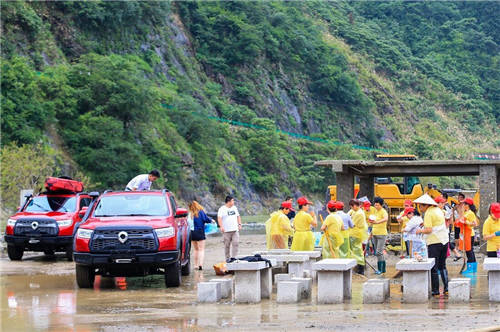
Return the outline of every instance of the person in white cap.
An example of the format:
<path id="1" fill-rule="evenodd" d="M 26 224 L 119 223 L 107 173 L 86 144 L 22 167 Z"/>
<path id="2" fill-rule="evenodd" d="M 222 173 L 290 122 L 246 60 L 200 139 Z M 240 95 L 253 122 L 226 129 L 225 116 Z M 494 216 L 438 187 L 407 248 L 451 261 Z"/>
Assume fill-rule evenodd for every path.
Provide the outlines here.
<path id="1" fill-rule="evenodd" d="M 431 283 L 432 295 L 436 297 L 440 297 L 439 284 L 439 279 L 438 270 L 439 270 L 444 286 L 444 295 L 448 295 L 448 272 L 446 268 L 446 258 L 449 239 L 448 230 L 446 226 L 444 215 L 436 203 L 429 195 L 425 194 L 415 200 L 414 203 L 419 205 L 420 210 L 424 215 L 424 228 L 416 230 L 416 234 L 426 234 L 425 238 L 428 250 L 428 258 L 435 258 L 435 263 L 431 270 Z"/>

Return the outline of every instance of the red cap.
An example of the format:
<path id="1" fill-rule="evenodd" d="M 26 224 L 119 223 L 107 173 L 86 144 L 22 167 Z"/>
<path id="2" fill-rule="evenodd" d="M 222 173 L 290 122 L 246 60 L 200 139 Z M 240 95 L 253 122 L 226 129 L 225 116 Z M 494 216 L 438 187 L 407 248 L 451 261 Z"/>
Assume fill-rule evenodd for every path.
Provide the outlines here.
<path id="1" fill-rule="evenodd" d="M 407 200 L 404 201 L 404 206 L 412 206 L 413 204 L 412 200 L 407 199 Z"/>
<path id="2" fill-rule="evenodd" d="M 495 218 L 499 219 L 500 217 L 500 203 L 496 202 L 498 203 L 493 203 L 491 206 L 491 213 Z"/>
<path id="3" fill-rule="evenodd" d="M 436 203 L 446 203 L 446 199 L 442 196 L 439 196 L 434 199 Z"/>
<path id="4" fill-rule="evenodd" d="M 344 207 L 344 203 L 341 201 L 337 201 L 335 205 L 335 208 L 338 210 L 342 210 Z"/>
<path id="5" fill-rule="evenodd" d="M 297 201 L 298 205 L 302 206 L 310 204 L 314 204 L 312 202 L 308 201 L 306 197 L 304 196 L 303 196 L 297 199 Z"/>
<path id="6" fill-rule="evenodd" d="M 330 200 L 327 204 L 327 208 L 329 209 L 333 209 L 335 208 L 336 210 L 336 201 Z"/>
<path id="7" fill-rule="evenodd" d="M 364 202 L 363 203 L 363 208 L 368 211 L 371 206 L 371 205 L 370 201 L 366 201 Z"/>
<path id="8" fill-rule="evenodd" d="M 466 198 L 464 201 L 465 204 L 472 205 L 474 204 L 474 202 L 472 198 Z"/>
<path id="9" fill-rule="evenodd" d="M 292 209 L 292 202 L 286 201 L 285 201 L 281 203 L 281 207 L 284 208 L 288 209 Z"/>
<path id="10" fill-rule="evenodd" d="M 409 207 L 405 208 L 403 215 L 404 216 L 408 215 L 408 213 L 411 213 L 415 211 L 416 210 L 412 207 Z"/>

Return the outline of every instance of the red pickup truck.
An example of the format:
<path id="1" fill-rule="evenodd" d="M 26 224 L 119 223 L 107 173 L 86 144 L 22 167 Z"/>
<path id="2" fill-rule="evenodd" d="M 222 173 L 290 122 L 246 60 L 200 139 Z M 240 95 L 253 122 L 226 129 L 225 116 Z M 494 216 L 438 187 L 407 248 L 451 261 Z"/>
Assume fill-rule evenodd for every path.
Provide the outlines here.
<path id="1" fill-rule="evenodd" d="M 96 274 L 111 277 L 143 276 L 151 274 L 164 274 L 166 287 L 178 287 L 181 282 L 181 275 L 190 275 L 190 231 L 187 219 L 187 210 L 178 208 L 173 194 L 165 189 L 161 191 L 135 191 L 105 192 L 92 203 L 85 218 L 78 227 L 74 240 L 74 257 L 76 265 L 76 280 L 79 288 L 92 288 Z"/>
<path id="2" fill-rule="evenodd" d="M 72 249 L 74 225 L 81 220 L 85 212 L 85 207 L 89 206 L 92 200 L 90 195 L 82 192 L 78 193 L 65 190 L 60 191 L 48 191 L 38 195 L 28 197 L 24 205 L 20 207 L 16 214 L 10 217 L 7 222 L 5 240 L 7 243 L 7 249 L 8 255 L 11 260 L 21 260 L 25 251 L 36 251 L 43 252 L 47 255 L 52 255 L 56 252 L 65 252 L 68 259 L 72 261 L 73 247 Z"/>

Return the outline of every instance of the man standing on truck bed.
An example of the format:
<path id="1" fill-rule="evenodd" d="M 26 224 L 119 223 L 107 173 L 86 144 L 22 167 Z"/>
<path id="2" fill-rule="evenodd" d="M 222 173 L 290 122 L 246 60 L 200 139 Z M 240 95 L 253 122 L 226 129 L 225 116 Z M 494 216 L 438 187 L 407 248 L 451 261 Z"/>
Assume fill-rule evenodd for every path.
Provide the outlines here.
<path id="1" fill-rule="evenodd" d="M 159 171 L 155 169 L 156 170 L 153 170 L 147 174 L 142 174 L 138 175 L 131 180 L 130 181 L 127 185 L 125 189 L 125 191 L 146 191 L 150 190 L 150 189 L 152 182 L 156 181 L 160 176 L 160 175 Z"/>
<path id="2" fill-rule="evenodd" d="M 229 258 L 238 256 L 239 234 L 239 230 L 241 230 L 241 218 L 237 208 L 234 204 L 234 198 L 231 196 L 227 196 L 225 199 L 225 204 L 220 207 L 218 211 L 218 223 L 223 236 L 224 245 L 225 249 L 225 256 L 226 262 Z M 231 257 L 230 250 L 232 246 L 232 255 Z"/>

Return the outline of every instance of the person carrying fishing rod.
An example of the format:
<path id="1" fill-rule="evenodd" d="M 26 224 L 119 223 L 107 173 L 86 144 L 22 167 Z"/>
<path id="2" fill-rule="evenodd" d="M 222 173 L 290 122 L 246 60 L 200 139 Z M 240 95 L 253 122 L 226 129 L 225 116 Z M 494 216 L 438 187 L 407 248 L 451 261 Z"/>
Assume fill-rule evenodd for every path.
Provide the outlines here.
<path id="1" fill-rule="evenodd" d="M 322 246 L 322 259 L 331 258 L 340 258 L 339 247 L 344 243 L 344 239 L 342 235 L 343 226 L 343 222 L 340 216 L 336 212 L 336 202 L 332 200 L 327 203 L 327 209 L 329 214 L 326 218 L 322 223 L 321 229 L 324 233 L 320 242 Z"/>
<path id="2" fill-rule="evenodd" d="M 353 199 L 348 203 L 351 209 L 348 214 L 351 216 L 354 227 L 350 231 L 350 238 L 351 258 L 356 259 L 357 263 L 357 273 L 364 275 L 365 265 L 365 259 L 362 244 L 368 237 L 368 232 L 367 234 L 368 227 L 365 214 L 360 207 L 361 202 L 357 199 Z"/>
<path id="3" fill-rule="evenodd" d="M 416 230 L 415 234 L 424 234 L 425 240 L 427 245 L 428 257 L 435 259 L 435 263 L 431 270 L 431 292 L 434 297 L 440 297 L 438 269 L 440 272 L 444 287 L 444 295 L 448 295 L 448 272 L 446 266 L 446 259 L 449 239 L 448 230 L 446 226 L 445 220 L 443 212 L 439 209 L 438 205 L 428 194 L 424 194 L 414 201 L 415 204 L 419 204 L 419 208 L 422 213 L 424 213 L 424 228 Z"/>
<path id="4" fill-rule="evenodd" d="M 315 214 L 313 211 L 309 212 L 309 206 L 313 202 L 308 201 L 306 197 L 300 197 L 297 201 L 299 207 L 299 211 L 296 215 L 294 219 L 294 225 L 295 231 L 291 247 L 291 251 L 313 251 L 314 249 L 315 238 L 311 230 L 311 226 L 316 228 L 317 224 L 317 219 Z"/>

